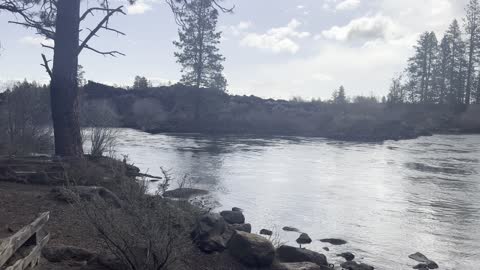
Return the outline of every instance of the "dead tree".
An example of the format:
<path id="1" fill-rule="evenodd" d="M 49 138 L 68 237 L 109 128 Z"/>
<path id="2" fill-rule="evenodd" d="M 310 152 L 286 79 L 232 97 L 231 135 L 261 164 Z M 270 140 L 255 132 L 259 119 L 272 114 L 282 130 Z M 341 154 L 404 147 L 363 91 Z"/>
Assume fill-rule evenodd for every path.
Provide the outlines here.
<path id="1" fill-rule="evenodd" d="M 36 30 L 38 34 L 55 41 L 55 47 L 43 46 L 53 50 L 53 65 L 50 69 L 50 62 L 42 53 L 43 65 L 51 79 L 50 89 L 51 93 L 51 102 L 55 141 L 55 153 L 59 156 L 81 157 L 83 153 L 79 119 L 79 91 L 77 75 L 78 67 L 78 57 L 81 52 L 86 49 L 105 56 L 116 56 L 124 54 L 117 51 L 102 51 L 90 46 L 89 42 L 102 30 L 111 31 L 124 36 L 124 33 L 109 26 L 109 19 L 116 14 L 125 14 L 121 5 L 112 9 L 108 0 L 99 0 L 98 6 L 90 7 L 81 14 L 81 0 L 0 0 L 0 10 L 5 10 L 17 14 L 18 20 L 10 22 Z M 81 29 L 81 24 L 91 15 L 103 12 L 103 16 L 94 29 Z M 81 40 L 80 33 L 86 33 Z M 130 4 L 135 0 L 128 0 Z"/>

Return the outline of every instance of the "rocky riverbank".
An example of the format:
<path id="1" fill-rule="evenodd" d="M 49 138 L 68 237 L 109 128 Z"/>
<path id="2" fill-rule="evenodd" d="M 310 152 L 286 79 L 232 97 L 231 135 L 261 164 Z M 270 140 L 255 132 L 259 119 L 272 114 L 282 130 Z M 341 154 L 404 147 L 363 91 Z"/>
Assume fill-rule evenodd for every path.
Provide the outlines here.
<path id="1" fill-rule="evenodd" d="M 76 205 L 76 200 L 80 198 L 87 201 L 100 199 L 115 210 L 125 208 L 125 198 L 118 191 L 118 183 L 114 179 L 120 175 L 112 173 L 112 166 L 126 166 L 121 162 L 107 159 L 91 160 L 83 168 L 81 175 L 93 177 L 91 173 L 86 174 L 85 170 L 94 171 L 97 177 L 81 182 L 90 185 L 69 187 L 60 184 L 61 179 L 57 178 L 51 183 L 47 177 L 40 181 L 36 181 L 35 173 L 28 174 L 29 178 L 18 178 L 12 174 L 1 174 L 8 170 L 0 171 L 0 239 L 8 237 L 32 221 L 39 213 L 49 211 L 51 218 L 45 229 L 51 234 L 51 240 L 45 249 L 38 269 L 97 270 L 112 270 L 133 269 L 125 266 L 116 254 L 106 248 L 97 228 L 84 216 L 83 210 Z M 174 228 L 181 226 L 185 227 L 186 237 L 180 248 L 171 252 L 180 252 L 181 262 L 167 269 L 220 269 L 240 270 L 245 269 L 285 270 L 329 270 L 333 269 L 364 270 L 375 269 L 372 265 L 359 259 L 361 255 L 347 251 L 337 254 L 329 252 L 329 245 L 335 246 L 344 245 L 346 240 L 332 238 L 318 240 L 325 243 L 324 253 L 308 249 L 308 245 L 313 242 L 311 236 L 297 228 L 285 226 L 283 230 L 298 235 L 297 246 L 283 244 L 275 238 L 275 232 L 264 228 L 257 233 L 252 231 L 252 227 L 239 207 L 217 213 L 193 210 L 186 212 L 182 210 L 181 202 L 193 196 L 204 195 L 205 191 L 193 189 L 182 189 L 165 192 L 170 197 L 179 197 L 183 200 L 161 199 L 170 209 L 169 215 L 177 215 L 188 214 L 187 220 L 183 225 L 175 224 Z M 30 171 L 38 166 L 43 169 L 50 168 L 47 164 L 53 165 L 58 170 L 68 170 L 70 175 L 79 170 L 78 164 L 69 162 L 58 167 L 56 163 L 48 163 L 46 158 L 30 159 L 13 159 L 8 162 L 12 171 L 13 164 L 25 166 L 28 162 Z M 421 253 L 415 253 L 409 257 L 418 262 L 414 269 L 435 269 L 439 266 Z M 123 173 L 130 175 L 128 179 L 133 179 L 139 174 L 138 170 L 128 165 Z M 154 201 L 145 196 L 148 205 L 153 205 Z M 342 258 L 343 262 L 333 265 L 333 261 L 338 262 L 337 258 Z M 57 172 L 56 176 L 69 174 Z"/>

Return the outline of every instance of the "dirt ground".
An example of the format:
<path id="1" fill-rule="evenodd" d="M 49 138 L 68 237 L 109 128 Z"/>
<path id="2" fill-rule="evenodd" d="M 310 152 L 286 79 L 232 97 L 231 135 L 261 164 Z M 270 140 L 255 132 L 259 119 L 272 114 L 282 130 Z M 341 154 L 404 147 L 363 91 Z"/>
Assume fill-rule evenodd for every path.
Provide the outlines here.
<path id="1" fill-rule="evenodd" d="M 55 201 L 50 195 L 51 188 L 47 186 L 29 185 L 5 182 L 0 182 L 0 238 L 4 238 L 11 235 L 11 231 L 15 232 L 32 222 L 41 213 L 46 212 L 50 212 L 50 219 L 44 229 L 50 233 L 50 238 L 49 245 L 67 245 L 80 247 L 99 252 L 102 250 L 101 245 L 93 229 L 80 218 L 73 207 L 68 204 Z M 37 269 L 80 269 L 79 265 L 75 266 L 71 266 L 60 264 L 51 264 L 42 260 L 42 265 Z"/>
<path id="2" fill-rule="evenodd" d="M 50 211 L 50 219 L 45 227 L 46 231 L 50 233 L 51 238 L 48 245 L 63 245 L 74 246 L 84 248 L 97 253 L 104 253 L 101 243 L 94 230 L 76 211 L 71 205 L 56 201 L 50 194 L 51 187 L 39 185 L 29 185 L 16 183 L 0 182 L 0 239 L 12 235 L 11 231 L 17 231 L 34 220 L 41 213 Z M 187 268 L 182 267 L 181 269 L 207 270 L 238 270 L 247 269 L 230 257 L 227 252 L 220 254 L 214 254 L 208 255 L 200 252 L 193 244 L 189 254 L 185 254 L 191 266 Z M 99 266 L 90 266 L 77 262 L 51 263 L 42 258 L 40 265 L 35 269 L 42 270 L 108 270 Z"/>

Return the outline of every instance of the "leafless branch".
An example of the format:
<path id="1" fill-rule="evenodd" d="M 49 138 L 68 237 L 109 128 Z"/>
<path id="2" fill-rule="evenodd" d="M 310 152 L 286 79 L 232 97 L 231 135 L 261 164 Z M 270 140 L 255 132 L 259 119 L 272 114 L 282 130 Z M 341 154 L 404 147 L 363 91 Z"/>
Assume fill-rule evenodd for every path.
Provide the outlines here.
<path id="1" fill-rule="evenodd" d="M 46 45 L 42 43 L 41 42 L 41 46 L 44 48 L 46 48 L 54 50 L 54 47 L 52 46 Z"/>
<path id="2" fill-rule="evenodd" d="M 125 13 L 123 10 L 123 6 L 121 6 L 115 9 L 106 9 L 109 10 L 105 16 L 98 24 L 89 34 L 81 44 L 78 50 L 78 54 L 80 54 L 83 49 L 86 48 L 91 50 L 100 54 L 107 55 L 115 56 L 115 54 L 123 55 L 125 55 L 116 51 L 109 52 L 105 52 L 103 53 L 92 48 L 87 45 L 90 40 L 97 34 L 97 32 L 103 28 L 108 28 L 107 25 L 109 18 L 116 13 L 120 13 L 125 15 Z"/>
<path id="3" fill-rule="evenodd" d="M 110 55 L 108 56 L 116 57 L 118 55 L 125 56 L 125 54 L 118 51 L 100 51 L 91 47 L 87 45 L 85 45 L 84 49 L 88 49 L 94 52 L 105 56 Z"/>
<path id="4" fill-rule="evenodd" d="M 50 68 L 48 63 L 51 62 L 47 60 L 45 55 L 43 54 L 41 54 L 43 60 L 43 64 L 42 65 L 46 70 L 50 77 L 51 79 L 52 77 L 52 72 Z"/>

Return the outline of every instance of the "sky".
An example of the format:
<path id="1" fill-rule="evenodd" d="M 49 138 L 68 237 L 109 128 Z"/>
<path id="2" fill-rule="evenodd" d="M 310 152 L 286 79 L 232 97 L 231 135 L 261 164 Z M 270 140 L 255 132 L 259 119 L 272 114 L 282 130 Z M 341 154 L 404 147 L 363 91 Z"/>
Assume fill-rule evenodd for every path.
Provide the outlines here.
<path id="1" fill-rule="evenodd" d="M 439 39 L 455 17 L 461 22 L 467 0 L 224 0 L 226 8 L 235 5 L 234 14 L 222 14 L 217 26 L 223 33 L 220 49 L 226 60 L 224 64 L 229 93 L 234 94 L 286 99 L 298 96 L 306 98 L 330 98 L 333 91 L 341 85 L 345 87 L 348 95 L 386 95 L 392 78 L 404 70 L 418 36 L 425 31 L 435 31 Z M 139 0 L 131 7 L 121 0 L 112 0 L 115 5 L 125 5 L 127 15 L 115 16 L 110 25 L 124 32 L 126 36 L 103 32 L 91 43 L 95 48 L 105 50 L 118 50 L 125 53 L 125 57 L 104 57 L 88 51 L 82 53 L 79 60 L 84 69 L 86 79 L 113 85 L 131 85 L 136 74 L 145 76 L 156 84 L 178 81 L 181 75 L 180 68 L 173 56 L 175 49 L 172 43 L 178 37 L 176 24 L 170 10 L 163 0 Z M 13 81 L 25 79 L 48 83 L 47 74 L 41 65 L 41 52 L 51 56 L 50 50 L 41 48 L 40 44 L 45 41 L 33 31 L 8 23 L 14 17 L 5 13 L 0 13 L 0 85 L 7 85 Z M 96 0 L 82 0 L 82 9 L 93 5 Z M 98 15 L 86 22 L 91 26 L 102 16 Z"/>

